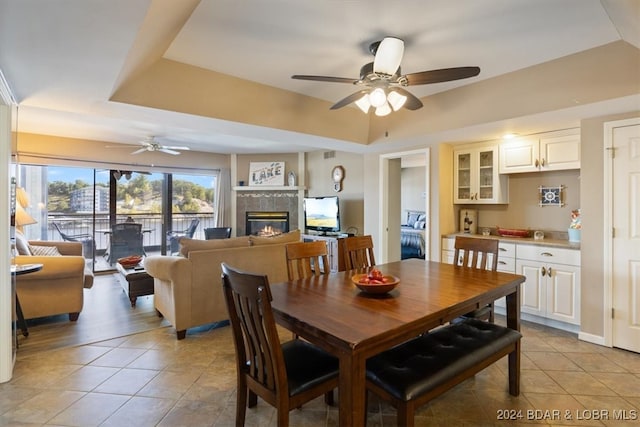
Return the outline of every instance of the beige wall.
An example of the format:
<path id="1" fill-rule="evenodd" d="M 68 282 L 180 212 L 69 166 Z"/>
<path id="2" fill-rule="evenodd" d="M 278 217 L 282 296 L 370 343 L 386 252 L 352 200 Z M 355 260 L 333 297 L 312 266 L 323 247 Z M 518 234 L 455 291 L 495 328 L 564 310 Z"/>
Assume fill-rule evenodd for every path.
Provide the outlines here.
<path id="1" fill-rule="evenodd" d="M 570 210 L 580 208 L 580 170 L 568 170 L 566 171 L 554 171 L 531 173 L 513 174 L 509 175 L 509 203 L 502 205 L 456 205 L 456 219 L 458 210 L 465 208 L 478 210 L 478 233 L 482 227 L 527 228 L 532 230 L 557 231 L 565 233 L 570 223 Z M 563 195 L 564 206 L 539 206 L 539 186 L 564 186 Z"/>
<path id="2" fill-rule="evenodd" d="M 424 193 L 426 192 L 425 179 L 426 168 L 422 165 L 417 167 L 403 167 L 401 170 L 401 214 L 404 219 L 407 210 L 411 210 L 424 211 Z"/>
<path id="3" fill-rule="evenodd" d="M 43 135 L 20 133 L 17 138 L 17 150 L 20 163 L 49 164 L 76 166 L 82 165 L 100 168 L 151 171 L 159 172 L 175 170 L 176 168 L 195 169 L 216 169 L 229 168 L 229 155 L 186 151 L 176 156 L 158 152 L 149 152 L 136 155 L 129 154 L 137 148 L 123 146 L 105 141 L 99 141 Z M 117 148 L 106 148 L 108 146 Z"/>
<path id="4" fill-rule="evenodd" d="M 365 186 L 364 162 L 363 155 L 336 151 L 315 151 L 306 153 L 306 175 L 307 195 L 311 197 L 337 195 L 340 200 L 341 228 L 344 232 L 348 231 L 363 235 L 365 231 L 364 216 L 364 195 L 363 190 Z M 333 182 L 331 178 L 331 171 L 335 165 L 342 165 L 345 170 L 344 178 L 341 192 L 336 193 L 333 188 Z"/>

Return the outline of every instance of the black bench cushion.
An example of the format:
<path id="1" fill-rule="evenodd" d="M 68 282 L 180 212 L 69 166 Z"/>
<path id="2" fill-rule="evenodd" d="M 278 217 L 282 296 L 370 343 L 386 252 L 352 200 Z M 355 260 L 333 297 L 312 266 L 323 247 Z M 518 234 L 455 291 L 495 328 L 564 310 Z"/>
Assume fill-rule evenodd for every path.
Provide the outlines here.
<path id="1" fill-rule="evenodd" d="M 444 383 L 463 371 L 519 340 L 522 336 L 519 332 L 499 325 L 474 319 L 468 319 L 461 322 L 442 327 L 404 343 L 369 359 L 367 363 L 367 379 L 378 385 L 400 401 L 409 401 Z"/>

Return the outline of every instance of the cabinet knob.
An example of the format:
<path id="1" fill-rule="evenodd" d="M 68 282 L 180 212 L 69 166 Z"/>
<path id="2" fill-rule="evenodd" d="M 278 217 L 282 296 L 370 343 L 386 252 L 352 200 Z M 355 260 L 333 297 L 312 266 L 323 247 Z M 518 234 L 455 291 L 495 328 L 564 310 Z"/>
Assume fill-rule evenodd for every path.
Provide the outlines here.
<path id="1" fill-rule="evenodd" d="M 541 267 L 541 275 L 544 277 L 546 275 L 546 271 L 545 267 Z"/>
<path id="2" fill-rule="evenodd" d="M 541 166 L 544 167 L 545 165 L 545 161 L 544 157 L 541 161 Z"/>
<path id="3" fill-rule="evenodd" d="M 539 167 L 539 161 L 537 158 L 535 161 L 535 167 Z"/>
<path id="4" fill-rule="evenodd" d="M 551 253 L 547 252 L 543 252 L 542 251 L 541 256 L 551 257 L 554 255 Z"/>
<path id="5" fill-rule="evenodd" d="M 552 275 L 552 271 L 551 267 L 548 267 L 547 270 L 547 274 L 550 278 Z"/>

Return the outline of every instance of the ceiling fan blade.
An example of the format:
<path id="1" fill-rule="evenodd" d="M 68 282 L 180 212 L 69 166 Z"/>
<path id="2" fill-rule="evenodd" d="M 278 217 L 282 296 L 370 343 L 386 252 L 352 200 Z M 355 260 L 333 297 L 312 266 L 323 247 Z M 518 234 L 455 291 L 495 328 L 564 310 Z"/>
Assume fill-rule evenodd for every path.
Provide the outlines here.
<path id="1" fill-rule="evenodd" d="M 355 84 L 358 80 L 358 79 L 338 77 L 323 76 L 307 75 L 292 75 L 291 78 L 301 80 L 320 81 L 325 82 L 342 83 L 346 83 Z"/>
<path id="2" fill-rule="evenodd" d="M 364 94 L 368 93 L 368 90 L 361 90 L 359 91 L 354 93 L 344 98 L 333 105 L 330 109 L 333 110 L 341 108 L 351 103 L 356 101 L 364 96 Z"/>
<path id="3" fill-rule="evenodd" d="M 378 74 L 382 74 L 391 76 L 395 74 L 399 67 L 404 53 L 404 41 L 398 38 L 392 37 L 385 37 L 380 43 L 377 48 L 375 55 L 373 67 L 374 72 Z"/>
<path id="4" fill-rule="evenodd" d="M 165 147 L 161 147 L 163 148 L 158 148 L 157 151 L 163 152 L 163 153 L 175 155 L 179 155 L 180 153 L 179 151 L 175 151 L 167 148 Z"/>
<path id="5" fill-rule="evenodd" d="M 459 67 L 442 69 L 426 71 L 408 74 L 400 78 L 406 78 L 407 82 L 407 85 L 417 85 L 435 83 L 444 82 L 468 78 L 476 76 L 480 73 L 480 68 L 476 66 L 471 66 L 467 67 Z"/>
<path id="6" fill-rule="evenodd" d="M 391 90 L 398 92 L 398 93 L 407 97 L 407 99 L 404 104 L 403 107 L 409 110 L 416 110 L 422 108 L 423 104 L 420 99 L 408 91 L 400 87 L 395 87 Z"/>
<path id="7" fill-rule="evenodd" d="M 132 152 L 131 154 L 134 155 L 142 153 L 146 151 L 148 151 L 147 147 L 142 147 L 144 148 L 141 148 Z"/>
<path id="8" fill-rule="evenodd" d="M 190 150 L 190 148 L 185 146 L 162 146 L 160 147 L 164 149 L 175 150 Z"/>

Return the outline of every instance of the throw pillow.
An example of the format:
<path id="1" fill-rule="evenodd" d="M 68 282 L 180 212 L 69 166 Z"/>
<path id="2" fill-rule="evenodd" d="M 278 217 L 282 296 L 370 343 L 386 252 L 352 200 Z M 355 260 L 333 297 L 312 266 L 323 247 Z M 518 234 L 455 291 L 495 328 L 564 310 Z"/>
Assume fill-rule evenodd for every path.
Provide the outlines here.
<path id="1" fill-rule="evenodd" d="M 254 246 L 261 245 L 278 244 L 296 242 L 301 241 L 301 233 L 299 229 L 271 237 L 249 236 L 251 244 Z"/>
<path id="2" fill-rule="evenodd" d="M 29 248 L 33 256 L 61 256 L 61 255 L 56 246 L 45 246 L 29 245 Z"/>
<path id="3" fill-rule="evenodd" d="M 414 225 L 414 229 L 424 229 L 426 225 L 426 221 L 416 221 Z"/>
<path id="4" fill-rule="evenodd" d="M 250 245 L 249 236 L 234 237 L 236 238 L 225 239 L 205 240 L 193 239 L 185 237 L 181 237 L 179 240 L 179 255 L 186 257 L 190 251 L 204 250 L 228 248 L 241 247 L 245 247 Z"/>
<path id="5" fill-rule="evenodd" d="M 15 234 L 16 246 L 19 255 L 32 255 L 29 249 L 29 246 L 28 241 L 22 233 L 16 230 Z"/>

